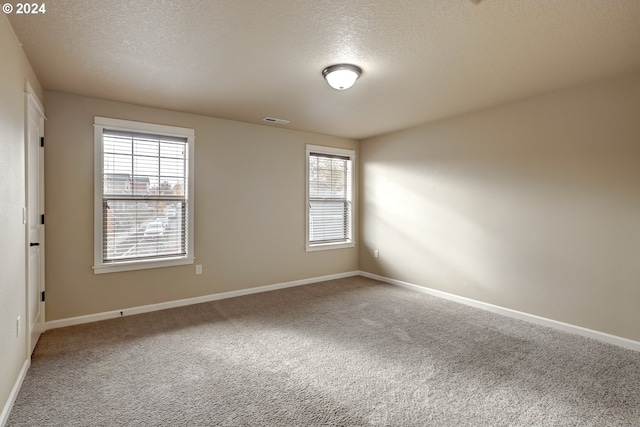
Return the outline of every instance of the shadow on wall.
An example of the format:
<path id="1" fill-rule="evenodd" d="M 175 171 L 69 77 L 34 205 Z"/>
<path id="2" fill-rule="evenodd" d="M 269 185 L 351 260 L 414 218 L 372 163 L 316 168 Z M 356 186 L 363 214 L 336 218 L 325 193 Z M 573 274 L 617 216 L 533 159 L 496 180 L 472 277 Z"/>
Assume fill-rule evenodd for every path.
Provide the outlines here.
<path id="1" fill-rule="evenodd" d="M 363 245 L 362 270 L 506 307 L 578 324 L 574 319 L 608 317 L 617 312 L 632 313 L 630 298 L 640 298 L 634 284 L 640 276 L 639 267 L 621 271 L 620 266 L 635 266 L 633 257 L 640 249 L 640 224 L 636 216 L 640 206 L 636 185 L 640 180 L 632 158 L 598 145 L 532 147 L 525 143 L 502 144 L 495 142 L 486 144 L 450 141 L 431 143 L 430 137 L 411 143 L 411 132 L 391 144 L 381 144 L 376 140 L 363 142 Z M 370 256 L 374 249 L 380 250 L 380 260 Z"/>

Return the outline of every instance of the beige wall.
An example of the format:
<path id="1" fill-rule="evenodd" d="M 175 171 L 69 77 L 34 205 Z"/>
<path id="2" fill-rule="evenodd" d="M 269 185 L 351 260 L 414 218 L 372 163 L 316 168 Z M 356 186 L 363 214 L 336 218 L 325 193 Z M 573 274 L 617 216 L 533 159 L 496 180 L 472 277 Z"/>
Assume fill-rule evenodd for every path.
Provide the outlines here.
<path id="1" fill-rule="evenodd" d="M 593 84 L 361 141 L 361 228 L 360 267 L 365 271 L 639 341 L 640 335 L 640 74 Z M 380 259 L 372 257 L 373 249 L 380 250 Z"/>
<path id="2" fill-rule="evenodd" d="M 150 108 L 52 92 L 45 92 L 45 107 L 47 112 L 46 179 L 47 256 L 46 267 L 48 321 L 247 288 L 358 270 L 358 252 L 356 248 L 306 253 L 305 248 L 305 144 L 313 144 L 358 149 L 358 141 Z M 195 275 L 194 265 L 128 272 L 93 275 L 93 123 L 95 115 L 107 117 L 194 128 L 196 133 L 195 152 L 195 262 L 203 265 L 203 275 Z"/>
<path id="3" fill-rule="evenodd" d="M 5 15 L 1 13 L 0 18 L 0 412 L 3 410 L 23 364 L 27 359 L 27 346 L 25 297 L 26 289 L 25 275 L 26 251 L 25 227 L 22 221 L 22 210 L 25 205 L 25 160 L 24 153 L 25 105 L 25 80 L 29 82 L 38 95 L 42 100 L 42 91 Z M 16 320 L 19 315 L 22 320 L 20 337 L 16 337 Z"/>

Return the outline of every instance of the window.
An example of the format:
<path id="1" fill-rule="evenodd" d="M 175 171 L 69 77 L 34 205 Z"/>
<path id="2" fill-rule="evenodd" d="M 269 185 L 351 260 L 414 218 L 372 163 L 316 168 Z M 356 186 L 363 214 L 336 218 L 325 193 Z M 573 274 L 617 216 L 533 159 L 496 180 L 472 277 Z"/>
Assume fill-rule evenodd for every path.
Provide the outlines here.
<path id="1" fill-rule="evenodd" d="M 348 247 L 354 247 L 353 234 L 353 172 L 355 157 L 355 151 L 349 150 L 307 145 L 306 155 L 307 161 L 307 220 L 306 247 L 307 251 Z"/>
<path id="2" fill-rule="evenodd" d="M 102 273 L 160 267 L 193 263 L 193 194 L 194 130 L 189 129 L 121 120 L 95 117 L 95 142 L 94 273 Z"/>

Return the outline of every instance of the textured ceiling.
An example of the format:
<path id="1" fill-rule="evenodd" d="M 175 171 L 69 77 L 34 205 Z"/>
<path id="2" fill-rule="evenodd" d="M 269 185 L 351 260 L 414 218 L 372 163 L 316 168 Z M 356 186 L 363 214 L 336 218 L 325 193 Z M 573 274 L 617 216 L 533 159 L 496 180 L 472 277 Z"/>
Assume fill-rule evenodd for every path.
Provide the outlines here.
<path id="1" fill-rule="evenodd" d="M 358 138 L 366 137 L 611 76 L 640 71 L 640 0 L 484 0 L 477 4 L 468 0 L 205 0 L 201 1 L 137 0 L 56 0 L 47 2 L 45 15 L 7 15 L 38 77 L 45 89 L 256 123 L 266 116 L 291 120 L 287 128 Z M 358 64 L 365 72 L 353 88 L 345 91 L 332 90 L 320 75 L 325 66 L 344 62 Z"/>

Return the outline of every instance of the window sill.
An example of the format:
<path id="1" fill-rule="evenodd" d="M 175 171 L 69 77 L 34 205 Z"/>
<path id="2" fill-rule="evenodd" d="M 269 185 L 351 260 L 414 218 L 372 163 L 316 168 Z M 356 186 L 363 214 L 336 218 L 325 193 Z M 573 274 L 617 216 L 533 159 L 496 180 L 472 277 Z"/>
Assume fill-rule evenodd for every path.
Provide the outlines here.
<path id="1" fill-rule="evenodd" d="M 355 247 L 355 242 L 351 241 L 351 242 L 328 243 L 320 244 L 307 244 L 306 249 L 307 253 L 308 252 L 337 249 L 350 248 Z"/>
<path id="2" fill-rule="evenodd" d="M 161 260 L 139 261 L 122 262 L 114 264 L 106 264 L 93 267 L 94 274 L 100 274 L 117 272 L 150 269 L 174 266 L 193 264 L 195 259 L 192 257 L 181 257 L 179 258 L 169 258 Z"/>

